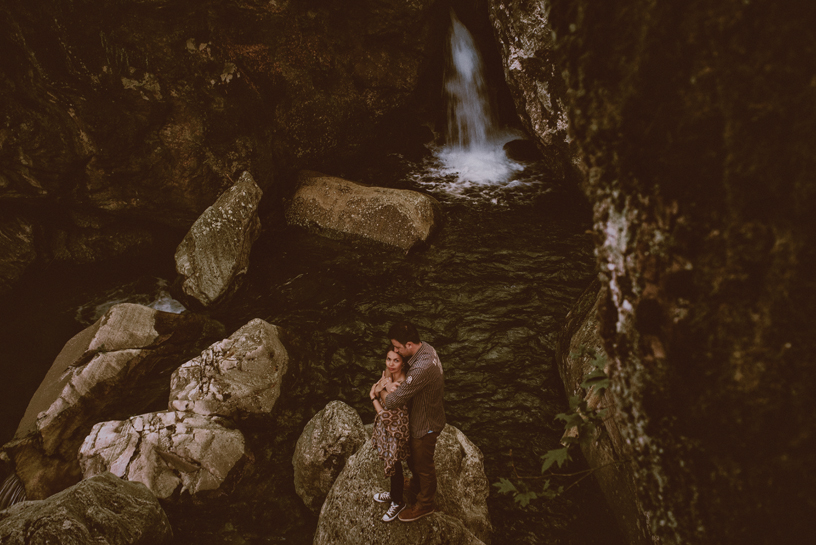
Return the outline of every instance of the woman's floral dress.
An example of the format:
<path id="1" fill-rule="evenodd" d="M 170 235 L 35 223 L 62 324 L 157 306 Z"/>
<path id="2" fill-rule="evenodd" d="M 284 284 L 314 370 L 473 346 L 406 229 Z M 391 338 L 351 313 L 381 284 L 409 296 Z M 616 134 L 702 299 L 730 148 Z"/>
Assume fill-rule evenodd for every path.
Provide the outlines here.
<path id="1" fill-rule="evenodd" d="M 376 416 L 372 437 L 372 443 L 377 450 L 379 456 L 384 462 L 385 476 L 390 477 L 394 475 L 396 463 L 406 459 L 410 453 L 409 440 L 410 436 L 409 425 L 409 414 L 406 406 L 391 410 L 384 410 Z"/>

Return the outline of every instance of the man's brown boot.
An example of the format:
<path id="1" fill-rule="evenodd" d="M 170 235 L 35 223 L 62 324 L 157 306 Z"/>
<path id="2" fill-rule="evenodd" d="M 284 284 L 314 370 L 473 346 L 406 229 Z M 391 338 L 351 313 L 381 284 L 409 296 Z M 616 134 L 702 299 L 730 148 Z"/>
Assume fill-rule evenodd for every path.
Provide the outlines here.
<path id="1" fill-rule="evenodd" d="M 416 505 L 413 505 L 400 512 L 398 517 L 401 522 L 411 522 L 435 512 L 437 510 L 432 506 L 424 507 Z"/>

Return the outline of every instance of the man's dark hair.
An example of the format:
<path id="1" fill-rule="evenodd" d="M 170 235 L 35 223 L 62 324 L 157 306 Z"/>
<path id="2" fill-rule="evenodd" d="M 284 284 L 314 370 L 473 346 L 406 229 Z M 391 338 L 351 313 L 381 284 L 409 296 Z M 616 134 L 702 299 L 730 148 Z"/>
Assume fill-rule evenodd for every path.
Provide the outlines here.
<path id="1" fill-rule="evenodd" d="M 389 338 L 397 341 L 404 346 L 409 342 L 416 344 L 420 343 L 420 338 L 415 326 L 407 322 L 397 322 L 391 326 L 388 332 Z"/>

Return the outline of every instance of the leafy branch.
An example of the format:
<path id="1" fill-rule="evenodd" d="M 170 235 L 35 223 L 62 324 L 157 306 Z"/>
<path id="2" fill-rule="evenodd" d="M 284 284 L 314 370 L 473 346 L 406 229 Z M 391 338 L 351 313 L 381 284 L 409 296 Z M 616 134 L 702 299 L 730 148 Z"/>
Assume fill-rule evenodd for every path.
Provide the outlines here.
<path id="1" fill-rule="evenodd" d="M 581 352 L 569 354 L 574 358 L 582 358 L 588 354 L 592 359 L 590 371 L 584 376 L 580 387 L 587 391 L 586 397 L 572 396 L 569 400 L 569 411 L 557 414 L 555 418 L 564 422 L 565 433 L 561 440 L 562 448 L 551 449 L 540 457 L 542 463 L 540 475 L 530 476 L 519 476 L 512 459 L 512 450 L 510 451 L 511 465 L 516 483 L 506 478 L 502 478 L 493 484 L 500 494 L 512 494 L 515 502 L 526 508 L 531 501 L 539 499 L 552 499 L 572 488 L 595 471 L 604 467 L 621 463 L 622 461 L 611 462 L 597 467 L 566 474 L 553 472 L 554 467 L 560 468 L 571 461 L 570 448 L 595 436 L 597 430 L 603 430 L 602 423 L 608 412 L 606 408 L 594 406 L 590 407 L 588 400 L 592 398 L 599 398 L 610 384 L 610 379 L 606 372 L 606 356 L 582 348 Z M 551 477 L 579 477 L 566 487 L 553 485 Z M 541 483 L 538 491 L 532 489 L 526 482 L 533 480 Z"/>

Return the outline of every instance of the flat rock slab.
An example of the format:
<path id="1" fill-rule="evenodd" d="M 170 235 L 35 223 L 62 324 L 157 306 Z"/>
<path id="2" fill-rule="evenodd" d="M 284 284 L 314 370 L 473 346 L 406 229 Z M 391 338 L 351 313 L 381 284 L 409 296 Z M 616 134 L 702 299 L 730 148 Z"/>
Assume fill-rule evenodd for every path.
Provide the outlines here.
<path id="1" fill-rule="evenodd" d="M 224 419 L 187 413 L 169 411 L 136 416 L 124 421 L 109 421 L 95 425 L 80 449 L 79 462 L 85 478 L 109 471 L 119 477 L 144 484 L 160 499 L 173 499 L 184 494 L 200 499 L 228 494 L 230 486 L 239 481 L 246 464 L 251 458 L 247 452 L 243 433 L 230 427 L 230 422 Z"/>
<path id="2" fill-rule="evenodd" d="M 251 247 L 260 233 L 260 220 L 258 216 L 258 204 L 262 196 L 262 191 L 248 172 L 244 172 L 238 181 L 218 198 L 195 222 L 175 252 L 176 270 L 184 278 L 182 288 L 185 294 L 195 299 L 205 306 L 213 305 L 221 300 L 235 289 L 239 280 L 248 270 Z"/>
<path id="3" fill-rule="evenodd" d="M 105 473 L 79 483 L 45 500 L 21 502 L 0 513 L 0 543 L 7 545 L 45 545 L 49 544 L 70 545 L 106 544 L 111 545 L 160 545 L 172 543 L 173 534 L 169 522 L 156 497 L 143 485 L 122 480 L 109 473 Z"/>
<path id="4" fill-rule="evenodd" d="M 267 414 L 271 412 L 280 394 L 281 383 L 288 366 L 289 356 L 279 336 L 279 328 L 260 319 L 254 319 L 239 329 L 228 338 L 213 344 L 196 357 L 179 367 L 172 375 L 169 410 L 189 411 L 204 415 L 219 415 L 239 419 L 252 415 Z"/>
<path id="5" fill-rule="evenodd" d="M 492 529 L 486 503 L 489 487 L 484 471 L 482 453 L 455 427 L 447 425 L 439 438 L 434 456 L 438 481 L 437 512 L 409 524 L 395 522 L 385 523 L 380 520 L 388 505 L 374 502 L 372 494 L 389 489 L 390 483 L 384 476 L 383 465 L 371 443 L 367 441 L 348 461 L 332 487 L 321 510 L 313 545 L 355 545 L 363 543 L 446 545 L 473 545 L 490 543 Z"/>
<path id="6" fill-rule="evenodd" d="M 443 218 L 441 205 L 430 196 L 413 191 L 369 186 L 311 171 L 304 171 L 299 174 L 297 188 L 286 212 L 287 222 L 328 238 L 350 238 L 363 239 L 398 248 L 406 252 L 417 246 L 425 245 L 434 232 L 440 228 Z"/>
<path id="7" fill-rule="evenodd" d="M 4 448 L 14 460 L 17 474 L 25 484 L 30 499 L 42 499 L 77 482 L 81 475 L 75 454 L 92 427 L 97 422 L 140 413 L 166 395 L 169 377 L 172 370 L 224 334 L 223 325 L 202 315 L 191 313 L 173 314 L 134 304 L 122 304 L 112 307 L 94 324 L 69 340 L 55 360 L 30 402 L 15 435 L 15 440 Z"/>
<path id="8" fill-rule="evenodd" d="M 316 513 L 320 511 L 324 501 L 335 480 L 345 466 L 347 459 L 357 451 L 367 440 L 367 435 L 359 414 L 351 407 L 340 401 L 332 401 L 308 422 L 297 442 L 292 460 L 295 476 L 295 489 L 308 508 Z"/>

